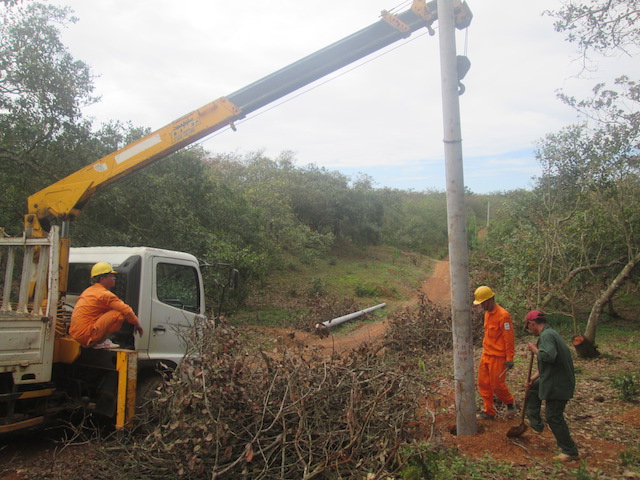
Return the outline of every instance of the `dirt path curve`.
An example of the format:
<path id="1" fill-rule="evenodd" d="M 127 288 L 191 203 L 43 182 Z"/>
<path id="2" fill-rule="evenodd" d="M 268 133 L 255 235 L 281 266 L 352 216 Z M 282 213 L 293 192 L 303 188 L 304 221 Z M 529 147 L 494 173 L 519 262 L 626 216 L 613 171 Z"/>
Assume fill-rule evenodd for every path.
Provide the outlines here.
<path id="1" fill-rule="evenodd" d="M 373 343 L 383 338 L 388 325 L 387 321 L 372 323 L 360 322 L 350 333 L 343 335 L 333 335 L 329 329 L 329 336 L 322 338 L 314 333 L 302 332 L 285 332 L 280 329 L 259 329 L 264 332 L 269 331 L 274 334 L 275 342 L 287 345 L 295 344 L 323 349 L 327 354 L 336 353 L 342 353 L 353 349 L 364 343 Z M 450 300 L 450 282 L 449 261 L 446 259 L 434 262 L 433 273 L 425 281 L 419 291 L 427 295 L 428 299 L 434 302 L 448 304 Z M 417 302 L 417 293 L 411 303 Z"/>
<path id="2" fill-rule="evenodd" d="M 309 339 L 309 345 L 315 345 L 330 349 L 334 349 L 339 353 L 350 350 L 365 342 L 373 342 L 377 339 L 382 338 L 388 325 L 387 321 L 372 323 L 363 323 L 347 335 L 335 336 L 331 335 L 323 340 L 315 335 L 313 339 Z M 450 291 L 450 282 L 449 261 L 447 259 L 435 262 L 432 274 L 429 277 L 423 284 L 419 291 L 425 294 L 430 301 L 448 304 L 451 298 Z"/>
<path id="3" fill-rule="evenodd" d="M 427 298 L 434 303 L 449 304 L 451 300 L 450 279 L 450 267 L 448 259 L 436 261 L 434 265 L 434 269 L 432 275 L 426 280 L 422 286 L 421 291 L 426 294 Z"/>

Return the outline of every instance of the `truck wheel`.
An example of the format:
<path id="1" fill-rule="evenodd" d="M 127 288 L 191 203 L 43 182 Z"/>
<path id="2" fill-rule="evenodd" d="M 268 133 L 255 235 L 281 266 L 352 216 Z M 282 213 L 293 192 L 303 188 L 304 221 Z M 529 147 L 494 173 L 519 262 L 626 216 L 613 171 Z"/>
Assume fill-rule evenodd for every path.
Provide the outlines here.
<path id="1" fill-rule="evenodd" d="M 157 391 L 164 382 L 164 377 L 159 373 L 155 372 L 145 376 L 138 382 L 136 393 L 136 410 L 137 424 L 141 426 L 148 425 L 152 428 L 157 421 L 159 416 L 153 400 L 158 398 Z"/>

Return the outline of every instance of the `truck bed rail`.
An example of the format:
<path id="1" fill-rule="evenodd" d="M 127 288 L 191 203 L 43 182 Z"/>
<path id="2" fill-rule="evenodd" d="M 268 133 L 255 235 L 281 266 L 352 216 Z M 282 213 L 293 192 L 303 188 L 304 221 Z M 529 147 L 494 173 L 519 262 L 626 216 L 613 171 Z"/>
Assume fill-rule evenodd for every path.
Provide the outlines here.
<path id="1" fill-rule="evenodd" d="M 59 228 L 53 226 L 47 238 L 31 238 L 23 237 L 0 238 L 0 266 L 2 270 L 0 293 L 0 374 L 11 374 L 13 385 L 44 382 L 51 381 L 51 362 L 55 336 L 56 311 L 58 302 L 59 260 Z"/>

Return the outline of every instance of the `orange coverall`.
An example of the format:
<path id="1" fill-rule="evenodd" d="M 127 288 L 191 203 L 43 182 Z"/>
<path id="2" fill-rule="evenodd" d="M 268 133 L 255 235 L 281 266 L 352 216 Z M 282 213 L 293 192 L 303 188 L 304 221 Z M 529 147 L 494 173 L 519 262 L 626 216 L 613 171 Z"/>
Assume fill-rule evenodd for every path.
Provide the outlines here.
<path id="1" fill-rule="evenodd" d="M 510 404 L 514 402 L 514 398 L 505 383 L 506 377 L 505 361 L 513 361 L 515 353 L 515 339 L 512 321 L 508 312 L 497 304 L 492 311 L 486 311 L 484 317 L 484 329 L 483 350 L 480 361 L 478 375 L 478 389 L 483 401 L 483 411 L 492 416 L 496 414 L 494 406 L 494 395 L 505 404 Z"/>
<path id="2" fill-rule="evenodd" d="M 117 331 L 121 328 L 124 320 L 134 325 L 139 324 L 138 319 L 132 308 L 121 300 L 116 295 L 99 283 L 96 283 L 89 287 L 80 295 L 72 313 L 69 331 L 70 336 L 85 346 L 91 346 L 105 339 L 108 335 Z"/>

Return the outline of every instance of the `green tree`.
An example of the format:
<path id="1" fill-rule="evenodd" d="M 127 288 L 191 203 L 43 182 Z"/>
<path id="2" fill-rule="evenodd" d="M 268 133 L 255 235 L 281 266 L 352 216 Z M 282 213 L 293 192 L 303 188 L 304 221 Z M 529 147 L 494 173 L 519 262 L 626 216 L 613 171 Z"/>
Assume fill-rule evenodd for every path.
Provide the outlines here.
<path id="1" fill-rule="evenodd" d="M 20 3 L 23 0 L 1 0 L 1 4 L 2 3 L 7 7 L 11 7 L 16 5 Z"/>
<path id="2" fill-rule="evenodd" d="M 607 88 L 603 85 L 596 85 L 593 97 L 582 101 L 563 95 L 563 100 L 575 108 L 597 125 L 592 136 L 593 158 L 600 158 L 597 171 L 593 172 L 598 182 L 598 190 L 609 195 L 598 199 L 617 224 L 622 246 L 626 249 L 622 268 L 594 302 L 587 324 L 585 336 L 588 340 L 594 340 L 598 320 L 605 304 L 610 303 L 612 297 L 630 275 L 638 260 L 635 235 L 635 191 L 637 191 L 636 166 L 638 160 L 639 86 L 637 82 L 622 75 L 615 83 L 615 88 Z M 556 31 L 565 33 L 568 41 L 576 44 L 586 64 L 597 54 L 609 55 L 621 53 L 630 56 L 637 55 L 640 44 L 640 0 L 594 0 L 590 2 L 571 0 L 556 11 L 546 12 L 557 19 L 555 26 Z"/>
<path id="3" fill-rule="evenodd" d="M 573 0 L 569 0 L 558 10 L 546 11 L 547 14 L 556 18 L 554 27 L 557 32 L 565 33 L 567 41 L 577 44 L 579 50 L 586 60 L 591 53 L 599 53 L 608 54 L 618 50 L 630 55 L 637 53 L 637 48 L 640 43 L 640 0 L 592 0 L 588 2 Z"/>
<path id="4" fill-rule="evenodd" d="M 547 135 L 540 143 L 536 154 L 544 170 L 531 194 L 520 198 L 509 206 L 510 219 L 490 234 L 499 248 L 486 249 L 487 266 L 491 265 L 493 271 L 502 275 L 505 290 L 524 301 L 527 307 L 553 308 L 568 312 L 576 319 L 581 313 L 578 307 L 586 300 L 592 305 L 583 336 L 593 344 L 600 314 L 640 261 L 640 164 L 638 155 L 640 144 L 640 118 L 619 105 L 639 105 L 639 90 L 634 82 L 619 80 L 620 91 L 596 89 L 593 98 L 577 103 L 594 117 L 607 118 L 607 122 L 571 126 L 557 133 Z"/>
<path id="5" fill-rule="evenodd" d="M 383 215 L 383 206 L 374 188 L 371 177 L 360 174 L 350 186 L 350 178 L 340 173 L 311 165 L 298 171 L 298 179 L 292 186 L 292 203 L 297 216 L 313 228 L 323 232 L 330 232 L 338 241 L 352 242 L 361 246 L 380 244 Z"/>
<path id="6" fill-rule="evenodd" d="M 340 231 L 355 243 L 363 246 L 380 244 L 382 240 L 382 227 L 384 219 L 384 206 L 380 194 L 374 187 L 373 179 L 365 174 L 359 174 L 354 181 L 344 197 L 342 224 Z"/>
<path id="7" fill-rule="evenodd" d="M 487 284 L 499 291 L 503 303 L 507 305 L 520 305 L 524 308 L 535 305 L 537 309 L 535 290 L 537 275 L 536 267 L 542 249 L 539 245 L 540 238 L 536 231 L 540 213 L 540 196 L 538 192 L 517 191 L 506 194 L 500 207 L 492 208 L 493 217 L 487 230 L 487 240 L 479 243 L 479 249 L 473 252 L 471 259 L 474 284 Z"/>
<path id="8" fill-rule="evenodd" d="M 385 190 L 383 194 L 384 216 L 383 243 L 403 249 L 411 250 L 434 256 L 446 256 L 448 244 L 446 200 L 445 192 L 431 191 L 422 193 L 393 190 Z"/>
<path id="9" fill-rule="evenodd" d="M 51 182 L 51 172 L 75 171 L 71 163 L 71 153 L 76 146 L 89 138 L 88 126 L 81 118 L 81 107 L 95 100 L 91 95 L 93 88 L 91 71 L 87 65 L 74 59 L 60 40 L 60 28 L 75 20 L 68 9 L 35 3 L 21 5 L 0 5 L 1 20 L 0 25 L 0 187 L 3 191 L 0 201 L 0 224 L 11 229 L 18 225 L 17 218 L 24 213 L 27 196 Z"/>
<path id="10" fill-rule="evenodd" d="M 260 152 L 253 152 L 242 157 L 236 156 L 220 156 L 211 160 L 210 167 L 212 176 L 228 185 L 245 199 L 250 212 L 257 220 L 257 230 L 263 243 L 263 250 L 268 253 L 274 263 L 280 262 L 284 254 L 302 258 L 314 258 L 332 244 L 333 236 L 330 232 L 317 230 L 314 225 L 308 223 L 297 214 L 292 197 L 295 184 L 301 182 L 300 173 L 293 163 L 293 157 L 289 152 L 285 152 L 276 160 L 269 159 Z"/>
<path id="11" fill-rule="evenodd" d="M 95 195 L 72 226 L 72 246 L 105 245 L 139 246 L 143 245 L 189 252 L 208 264 L 227 263 L 240 270 L 242 277 L 241 286 L 232 292 L 232 300 L 237 303 L 245 297 L 252 286 L 263 279 L 271 266 L 270 253 L 257 216 L 241 193 L 234 190 L 222 180 L 211 175 L 211 162 L 206 151 L 197 145 L 180 151 L 112 185 Z M 144 136 L 148 130 L 112 123 L 104 126 L 95 136 L 96 141 L 90 144 L 94 149 L 87 148 L 84 160 L 86 164 Z M 208 298 L 214 298 L 218 295 L 209 291 Z"/>
<path id="12" fill-rule="evenodd" d="M 498 225 L 492 224 L 490 234 L 497 247 L 487 246 L 478 257 L 514 299 L 520 298 L 526 305 L 567 312 L 575 318 L 582 314 L 579 307 L 586 302 L 591 305 L 583 337 L 594 343 L 598 322 L 603 310 L 640 262 L 640 239 L 637 232 L 640 227 L 640 176 L 639 165 L 640 139 L 640 86 L 633 80 L 621 75 L 610 88 L 601 83 L 595 86 L 591 97 L 578 100 L 564 93 L 559 97 L 586 118 L 583 123 L 546 136 L 539 144 L 537 157 L 544 170 L 531 194 L 520 198 L 508 205 L 509 216 Z M 567 40 L 576 44 L 587 66 L 596 54 L 636 54 L 640 31 L 637 22 L 640 4 L 637 0 L 594 0 L 589 2 L 569 0 L 559 10 L 546 13 L 556 17 L 555 29 L 566 34 Z"/>

